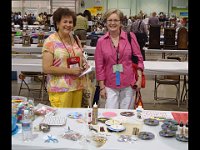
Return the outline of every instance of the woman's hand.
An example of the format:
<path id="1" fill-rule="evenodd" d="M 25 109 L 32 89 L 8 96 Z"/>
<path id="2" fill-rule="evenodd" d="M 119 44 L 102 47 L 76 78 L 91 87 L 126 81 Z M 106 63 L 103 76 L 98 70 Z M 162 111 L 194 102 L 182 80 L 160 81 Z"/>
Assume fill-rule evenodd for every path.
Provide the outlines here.
<path id="1" fill-rule="evenodd" d="M 82 68 L 84 69 L 82 70 L 86 70 L 89 69 L 90 66 L 86 63 L 85 63 Z"/>
<path id="2" fill-rule="evenodd" d="M 79 76 L 83 71 L 83 69 L 79 67 L 73 67 L 75 68 L 70 68 L 71 72 L 72 75 Z"/>
<path id="3" fill-rule="evenodd" d="M 141 89 L 142 77 L 143 76 L 138 76 L 138 79 L 133 87 L 136 91 L 139 91 Z"/>
<path id="4" fill-rule="evenodd" d="M 104 88 L 100 88 L 100 94 L 101 98 L 106 100 L 107 98 L 107 93 L 105 87 Z"/>

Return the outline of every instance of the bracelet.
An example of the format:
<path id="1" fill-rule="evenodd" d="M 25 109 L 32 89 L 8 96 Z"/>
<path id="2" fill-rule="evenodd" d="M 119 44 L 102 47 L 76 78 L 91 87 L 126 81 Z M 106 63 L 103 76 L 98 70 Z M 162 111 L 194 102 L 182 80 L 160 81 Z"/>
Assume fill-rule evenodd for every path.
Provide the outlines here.
<path id="1" fill-rule="evenodd" d="M 101 91 L 106 88 L 104 87 L 99 90 Z"/>

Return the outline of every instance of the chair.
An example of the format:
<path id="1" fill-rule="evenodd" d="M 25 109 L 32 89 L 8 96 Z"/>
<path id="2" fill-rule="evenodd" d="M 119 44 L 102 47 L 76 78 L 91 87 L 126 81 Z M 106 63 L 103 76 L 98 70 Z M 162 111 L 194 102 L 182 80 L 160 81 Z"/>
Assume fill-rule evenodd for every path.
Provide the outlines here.
<path id="1" fill-rule="evenodd" d="M 21 72 L 21 75 L 20 73 L 19 77 L 21 80 L 21 82 L 18 95 L 20 96 L 21 92 L 21 90 L 26 89 L 28 90 L 28 97 L 30 96 L 30 92 L 33 91 L 39 91 L 39 100 L 40 98 L 43 99 L 43 93 L 44 91 L 47 92 L 46 85 L 46 75 L 44 73 L 38 72 Z M 40 83 L 40 88 L 30 88 L 30 87 L 26 81 L 25 78 L 28 77 L 34 77 L 34 79 L 39 81 L 41 84 Z M 26 87 L 22 86 L 25 84 Z"/>
<path id="2" fill-rule="evenodd" d="M 183 87 L 181 94 L 181 100 L 180 98 L 181 102 L 181 103 L 186 102 L 186 107 L 188 107 L 188 78 L 185 74 L 184 76 Z"/>
<path id="3" fill-rule="evenodd" d="M 154 103 L 155 105 L 155 101 L 164 100 L 176 100 L 178 104 L 178 108 L 179 107 L 180 101 L 180 75 L 155 75 L 155 79 L 154 94 Z M 176 97 L 159 97 L 158 94 L 158 89 L 160 85 L 170 85 L 175 86 L 177 90 L 176 93 Z M 177 61 L 179 60 L 173 59 L 160 59 L 157 61 Z"/>

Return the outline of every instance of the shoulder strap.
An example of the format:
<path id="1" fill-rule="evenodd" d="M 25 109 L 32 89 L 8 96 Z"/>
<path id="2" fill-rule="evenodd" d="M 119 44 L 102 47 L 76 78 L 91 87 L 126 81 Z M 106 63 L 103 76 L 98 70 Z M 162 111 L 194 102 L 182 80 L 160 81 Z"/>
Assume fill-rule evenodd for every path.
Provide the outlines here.
<path id="1" fill-rule="evenodd" d="M 80 47 L 77 36 L 73 34 L 73 38 L 74 38 L 76 42 L 79 47 L 80 49 Z"/>
<path id="2" fill-rule="evenodd" d="M 130 32 L 127 32 L 127 34 L 128 40 L 131 46 L 131 50 L 132 48 L 131 41 L 131 37 Z"/>
<path id="3" fill-rule="evenodd" d="M 142 20 L 141 20 L 138 26 L 138 31 L 139 33 L 140 26 L 142 22 Z"/>
<path id="4" fill-rule="evenodd" d="M 138 57 L 133 54 L 132 46 L 131 41 L 131 37 L 130 32 L 127 32 L 127 37 L 129 42 L 131 46 L 132 57 L 132 61 L 136 64 L 138 64 Z"/>

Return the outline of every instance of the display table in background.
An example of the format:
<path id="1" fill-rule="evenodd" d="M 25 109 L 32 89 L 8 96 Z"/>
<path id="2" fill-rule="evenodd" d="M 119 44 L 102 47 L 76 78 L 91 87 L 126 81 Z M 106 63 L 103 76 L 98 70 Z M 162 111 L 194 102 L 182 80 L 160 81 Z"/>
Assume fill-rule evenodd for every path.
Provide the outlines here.
<path id="1" fill-rule="evenodd" d="M 12 46 L 12 52 L 25 53 L 40 53 L 41 55 L 42 51 L 42 47 L 38 47 L 37 44 L 31 44 L 31 46 L 27 47 L 22 46 L 22 44 L 14 44 L 14 46 Z M 95 52 L 96 47 L 89 46 L 85 45 L 83 49 L 83 50 L 89 54 L 94 54 Z"/>
<path id="2" fill-rule="evenodd" d="M 187 75 L 188 73 L 188 62 L 175 62 L 151 61 L 144 61 L 144 71 L 145 75 Z M 12 71 L 22 71 L 41 72 L 42 70 L 42 59 L 30 59 L 22 58 L 12 58 Z M 93 69 L 94 71 L 95 69 L 95 64 L 94 60 L 88 60 L 89 64 L 92 65 Z"/>

